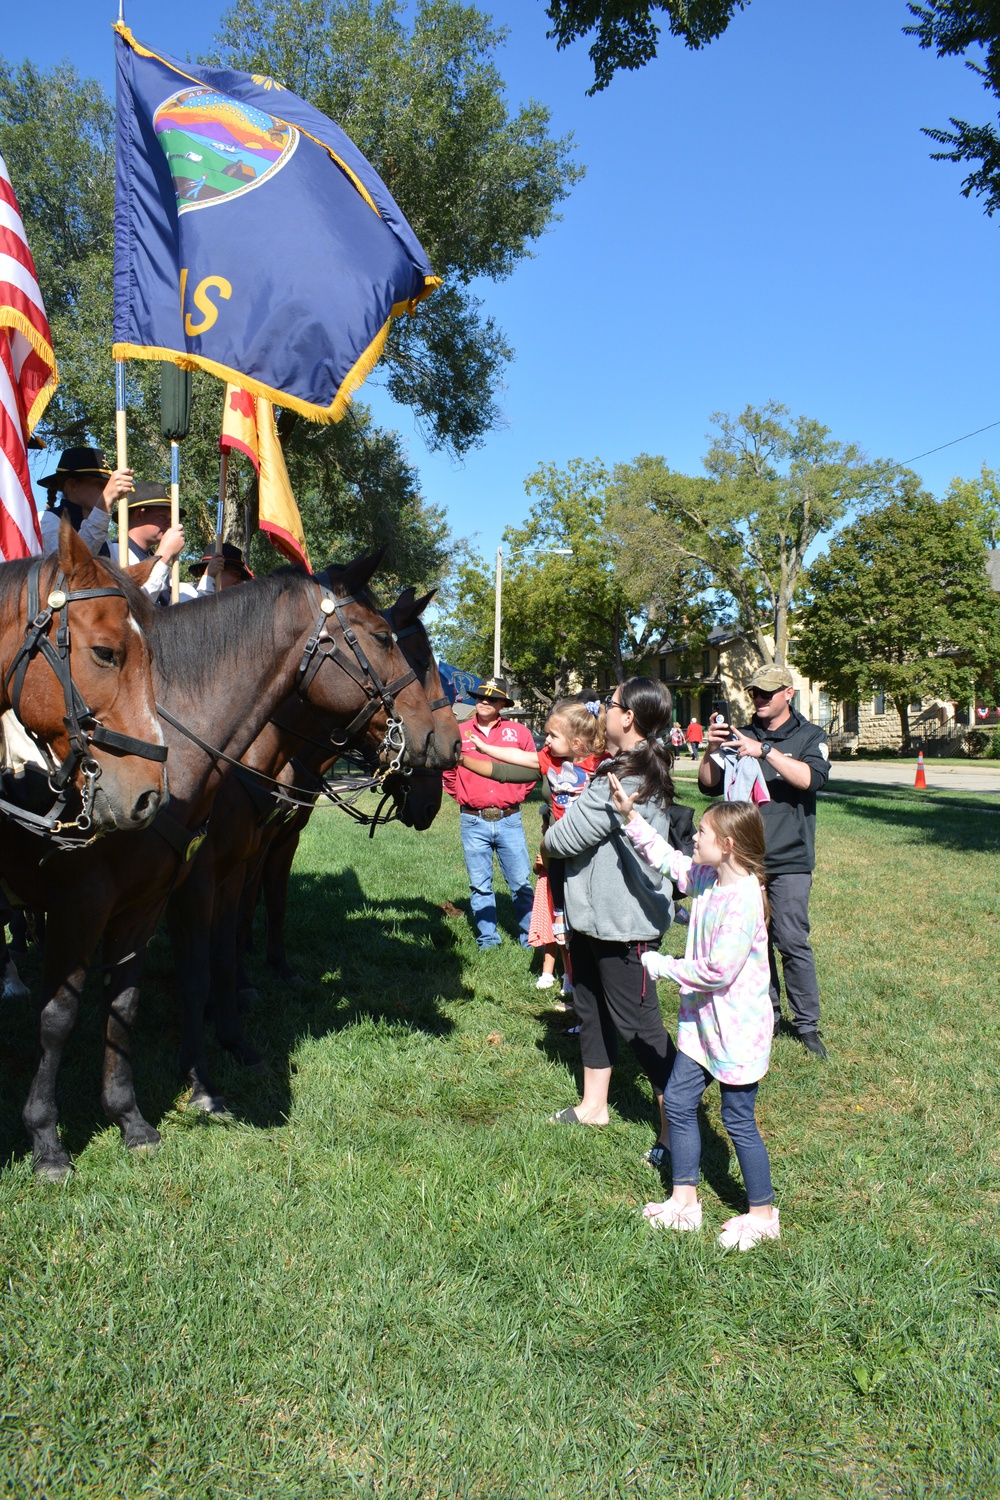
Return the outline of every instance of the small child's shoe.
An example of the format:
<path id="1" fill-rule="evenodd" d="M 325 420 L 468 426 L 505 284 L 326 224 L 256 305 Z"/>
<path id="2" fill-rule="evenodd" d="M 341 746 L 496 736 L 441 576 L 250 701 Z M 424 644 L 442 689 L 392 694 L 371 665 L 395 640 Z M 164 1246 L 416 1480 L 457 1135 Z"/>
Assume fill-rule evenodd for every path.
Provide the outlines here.
<path id="1" fill-rule="evenodd" d="M 655 1227 L 666 1227 L 682 1232 L 699 1230 L 702 1225 L 702 1206 L 700 1202 L 684 1207 L 676 1204 L 672 1198 L 660 1203 L 653 1202 L 645 1204 L 644 1217 Z"/>
<path id="2" fill-rule="evenodd" d="M 573 984 L 570 982 L 568 974 L 564 972 L 562 976 L 561 987 L 561 994 L 565 997 L 572 997 L 574 992 Z"/>
<path id="3" fill-rule="evenodd" d="M 536 981 L 536 989 L 541 990 L 547 990 L 553 988 L 557 982 L 554 974 L 544 973 Z"/>
<path id="4" fill-rule="evenodd" d="M 735 1217 L 726 1222 L 717 1238 L 717 1243 L 725 1249 L 736 1248 L 741 1252 L 750 1250 L 761 1241 L 767 1239 L 780 1240 L 779 1212 L 776 1208 L 770 1221 L 749 1213 Z"/>

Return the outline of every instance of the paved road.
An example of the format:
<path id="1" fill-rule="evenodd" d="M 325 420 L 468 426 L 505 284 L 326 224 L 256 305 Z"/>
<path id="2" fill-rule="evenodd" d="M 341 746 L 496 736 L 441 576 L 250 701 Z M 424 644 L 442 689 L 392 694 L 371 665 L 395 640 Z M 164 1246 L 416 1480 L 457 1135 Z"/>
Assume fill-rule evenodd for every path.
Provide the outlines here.
<path id="1" fill-rule="evenodd" d="M 1000 762 L 974 763 L 960 766 L 939 764 L 932 759 L 925 761 L 927 789 L 961 791 L 1000 795 Z M 834 761 L 831 766 L 831 790 L 840 781 L 913 788 L 917 762 L 913 760 L 871 761 Z M 696 774 L 693 764 L 684 761 L 674 773 L 682 778 Z"/>

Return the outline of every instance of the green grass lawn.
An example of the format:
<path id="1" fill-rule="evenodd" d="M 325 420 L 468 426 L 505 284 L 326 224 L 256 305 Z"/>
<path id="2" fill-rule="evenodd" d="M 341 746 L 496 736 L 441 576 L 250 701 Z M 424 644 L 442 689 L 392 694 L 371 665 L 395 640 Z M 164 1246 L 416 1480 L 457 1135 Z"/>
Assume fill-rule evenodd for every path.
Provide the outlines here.
<path id="1" fill-rule="evenodd" d="M 823 802 L 813 912 L 830 1063 L 816 1064 L 791 1040 L 778 1039 L 759 1107 L 782 1214 L 783 1240 L 742 1256 L 718 1251 L 712 1232 L 744 1199 L 712 1094 L 705 1113 L 705 1233 L 678 1237 L 646 1227 L 640 1206 L 666 1190 L 640 1158 L 656 1136 L 649 1088 L 626 1063 L 615 1074 L 613 1125 L 602 1131 L 548 1126 L 547 1115 L 577 1099 L 578 1052 L 514 942 L 478 955 L 464 919 L 442 909 L 468 897 L 452 804 L 427 834 L 384 829 L 373 842 L 335 813 L 316 816 L 295 870 L 291 945 L 307 983 L 294 990 L 264 976 L 251 1034 L 271 1060 L 265 1077 L 218 1064 L 235 1122 L 213 1125 L 184 1112 L 174 1067 L 178 1031 L 168 948 L 154 943 L 136 1047 L 140 1101 L 165 1138 L 155 1158 L 131 1158 L 98 1114 L 99 1031 L 92 985 L 63 1075 L 63 1130 L 78 1169 L 65 1189 L 34 1183 L 18 1117 L 33 1065 L 32 1020 L 25 1006 L 0 1012 L 2 1495 L 208 1498 L 525 1500 L 765 1497 L 997 1497 L 1000 1282 L 998 1139 L 998 821 L 977 811 L 866 788 L 865 795 Z M 675 992 L 662 985 L 667 1017 L 675 1023 Z"/>

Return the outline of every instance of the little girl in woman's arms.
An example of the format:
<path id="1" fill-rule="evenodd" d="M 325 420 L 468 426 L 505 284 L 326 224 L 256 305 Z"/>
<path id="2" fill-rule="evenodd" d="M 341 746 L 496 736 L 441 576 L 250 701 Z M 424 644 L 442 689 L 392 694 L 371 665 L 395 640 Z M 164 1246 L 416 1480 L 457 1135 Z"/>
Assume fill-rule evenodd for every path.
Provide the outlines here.
<path id="1" fill-rule="evenodd" d="M 764 888 L 764 829 L 759 809 L 749 803 L 719 803 L 705 811 L 695 838 L 693 859 L 671 848 L 642 817 L 632 815 L 633 801 L 611 775 L 616 810 L 627 820 L 625 833 L 641 855 L 693 897 L 684 959 L 646 952 L 641 961 L 654 978 L 667 977 L 680 984 L 678 1054 L 663 1096 L 670 1133 L 673 1191 L 667 1202 L 646 1204 L 645 1215 L 652 1223 L 678 1230 L 700 1229 L 703 1211 L 697 1197 L 701 1148 L 696 1108 L 713 1077 L 721 1084 L 723 1123 L 732 1140 L 748 1193 L 749 1213 L 728 1220 L 718 1238 L 720 1245 L 747 1250 L 764 1238 L 780 1239 L 778 1210 L 774 1207 L 769 1158 L 755 1121 L 756 1087 L 768 1068 L 773 1022 L 767 942 L 767 900 Z"/>

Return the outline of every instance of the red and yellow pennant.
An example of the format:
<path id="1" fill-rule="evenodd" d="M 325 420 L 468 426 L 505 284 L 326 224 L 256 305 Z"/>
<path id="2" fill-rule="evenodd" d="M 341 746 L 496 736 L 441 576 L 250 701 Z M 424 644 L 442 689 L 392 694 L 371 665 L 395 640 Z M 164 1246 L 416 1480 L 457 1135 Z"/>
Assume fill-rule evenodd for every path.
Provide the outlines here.
<path id="1" fill-rule="evenodd" d="M 292 491 L 276 427 L 272 402 L 242 387 L 228 384 L 226 389 L 220 449 L 238 449 L 249 458 L 258 471 L 258 528 L 267 535 L 272 545 L 291 561 L 312 571 L 300 516 Z"/>

